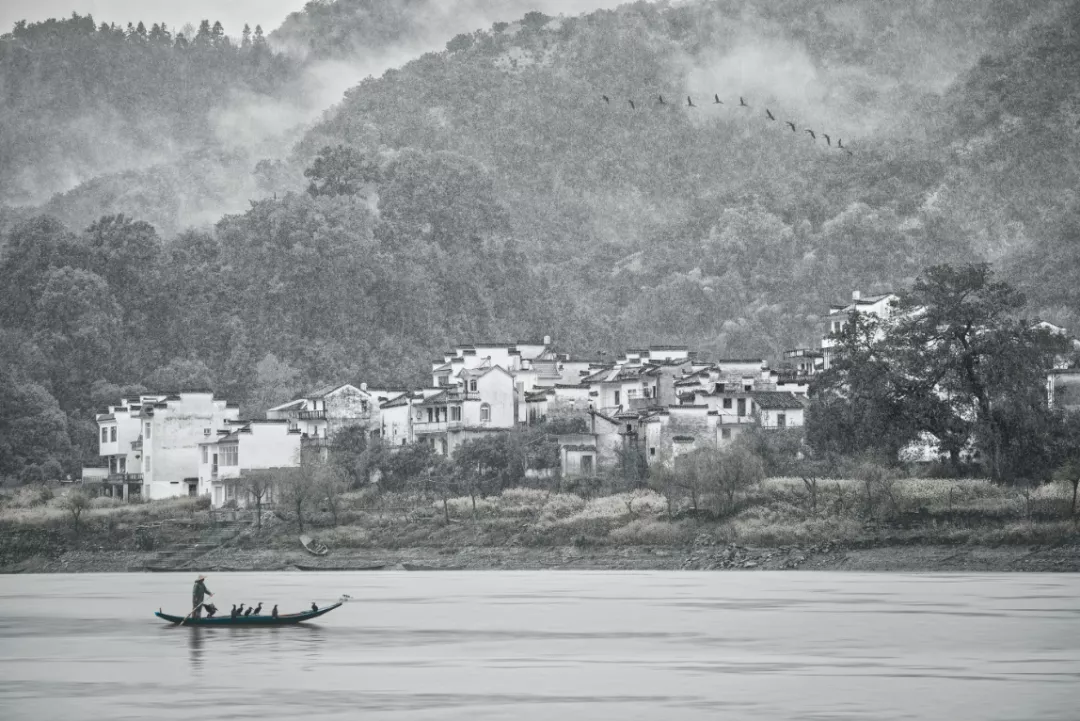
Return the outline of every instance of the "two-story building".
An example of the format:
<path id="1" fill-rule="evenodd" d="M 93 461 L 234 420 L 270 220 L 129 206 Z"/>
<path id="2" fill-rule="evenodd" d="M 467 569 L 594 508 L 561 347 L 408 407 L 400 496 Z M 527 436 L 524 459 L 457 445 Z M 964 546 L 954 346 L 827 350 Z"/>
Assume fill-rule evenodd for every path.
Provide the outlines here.
<path id="1" fill-rule="evenodd" d="M 216 437 L 217 431 L 225 427 L 226 422 L 238 418 L 239 406 L 215 398 L 211 391 L 195 390 L 154 396 L 143 396 L 137 410 L 134 404 L 126 404 L 129 410 L 127 419 L 117 418 L 115 412 L 98 416 L 99 438 L 109 437 L 109 442 L 100 446 L 100 454 L 115 457 L 124 456 L 128 474 L 141 474 L 140 494 L 143 499 L 150 500 L 182 496 L 195 496 L 198 492 L 198 445 L 206 439 Z M 137 418 L 138 436 L 130 423 Z M 122 434 L 126 448 L 119 447 Z M 113 427 L 117 430 L 114 442 Z M 125 430 L 121 433 L 122 422 Z"/>
<path id="2" fill-rule="evenodd" d="M 416 441 L 430 444 L 440 454 L 451 455 L 458 446 L 467 440 L 487 434 L 509 430 L 517 426 L 518 408 L 518 395 L 513 375 L 498 365 L 484 366 L 461 370 L 452 383 L 409 405 L 412 413 L 411 431 Z M 384 407 L 384 411 L 393 409 Z"/>
<path id="3" fill-rule="evenodd" d="M 141 498 L 143 481 L 142 466 L 142 452 L 136 446 L 142 432 L 141 414 L 144 405 L 151 405 L 164 400 L 167 396 L 150 394 L 132 398 L 123 398 L 118 405 L 108 407 L 108 412 L 95 415 L 98 426 L 99 455 L 104 465 L 104 472 L 84 473 L 85 482 L 100 486 L 104 494 L 127 500 Z"/>
<path id="4" fill-rule="evenodd" d="M 206 440 L 198 445 L 198 495 L 209 495 L 215 509 L 234 499 L 241 508 L 252 504 L 252 485 L 244 478 L 249 472 L 296 468 L 300 463 L 302 435 L 300 430 L 292 427 L 289 419 L 268 419 L 227 422 L 226 427 L 218 431 L 217 437 Z M 270 505 L 274 503 L 275 489 L 269 484 L 262 498 L 262 505 Z"/>
<path id="5" fill-rule="evenodd" d="M 389 395 L 396 395 L 390 391 L 377 392 L 369 390 L 365 382 L 358 387 L 346 383 L 328 385 L 311 391 L 296 399 L 270 409 L 265 413 L 268 420 L 287 420 L 288 427 L 306 437 L 327 439 L 343 428 L 351 426 L 364 426 L 374 437 L 378 437 L 381 426 L 380 405 Z"/>

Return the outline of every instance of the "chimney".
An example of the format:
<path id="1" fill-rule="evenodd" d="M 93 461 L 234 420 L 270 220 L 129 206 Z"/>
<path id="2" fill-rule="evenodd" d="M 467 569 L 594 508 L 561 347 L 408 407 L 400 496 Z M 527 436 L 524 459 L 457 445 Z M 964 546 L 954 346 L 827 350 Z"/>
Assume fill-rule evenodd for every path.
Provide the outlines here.
<path id="1" fill-rule="evenodd" d="M 551 345 L 551 336 L 546 334 L 543 338 L 543 343 L 546 347 Z"/>
<path id="2" fill-rule="evenodd" d="M 852 291 L 852 299 L 853 301 L 857 301 L 861 300 L 861 292 L 857 290 L 853 290 L 855 291 Z"/>
<path id="3" fill-rule="evenodd" d="M 366 392 L 368 388 L 367 382 L 363 382 L 359 385 L 361 390 Z"/>

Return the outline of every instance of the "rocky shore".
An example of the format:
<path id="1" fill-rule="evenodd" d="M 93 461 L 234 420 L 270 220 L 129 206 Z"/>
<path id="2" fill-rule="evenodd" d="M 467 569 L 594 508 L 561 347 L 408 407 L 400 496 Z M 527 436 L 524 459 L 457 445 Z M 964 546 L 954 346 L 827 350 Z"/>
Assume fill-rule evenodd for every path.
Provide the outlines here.
<path id="1" fill-rule="evenodd" d="M 991 547 L 919 545 L 855 548 L 832 544 L 763 548 L 703 543 L 681 548 L 655 547 L 581 548 L 574 546 L 545 548 L 491 547 L 376 549 L 337 551 L 319 558 L 300 551 L 223 549 L 195 563 L 172 567 L 154 565 L 155 554 L 130 551 L 69 550 L 56 557 L 33 556 L 0 569 L 4 573 L 167 572 L 217 572 L 274 571 L 279 572 L 404 570 L 409 571 L 458 570 L 698 570 L 702 571 L 811 570 L 875 572 L 1080 572 L 1080 545 Z"/>

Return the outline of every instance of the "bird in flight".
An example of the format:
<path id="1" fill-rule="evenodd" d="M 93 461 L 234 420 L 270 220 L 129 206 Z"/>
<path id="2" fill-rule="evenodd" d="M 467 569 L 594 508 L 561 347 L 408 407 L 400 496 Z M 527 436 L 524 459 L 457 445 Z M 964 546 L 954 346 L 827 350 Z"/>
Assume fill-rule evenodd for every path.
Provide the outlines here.
<path id="1" fill-rule="evenodd" d="M 687 103 L 689 107 L 696 107 L 692 101 L 691 97 L 687 95 Z"/>
<path id="2" fill-rule="evenodd" d="M 793 122 L 789 121 L 785 121 L 788 126 L 790 127 L 792 132 L 796 132 L 796 126 Z"/>
<path id="3" fill-rule="evenodd" d="M 806 132 L 810 134 L 812 138 L 816 140 L 816 136 L 815 132 L 811 129 L 805 129 L 805 133 Z"/>
<path id="4" fill-rule="evenodd" d="M 840 148 L 844 148 L 844 146 L 842 144 L 842 138 L 838 138 L 838 142 L 837 147 Z"/>
<path id="5" fill-rule="evenodd" d="M 662 105 L 666 104 L 661 94 L 658 97 L 658 103 Z"/>
<path id="6" fill-rule="evenodd" d="M 723 104 L 723 102 L 719 99 L 718 94 L 714 94 L 714 104 Z"/>
<path id="7" fill-rule="evenodd" d="M 602 98 L 606 103 L 610 103 L 610 100 L 608 96 L 604 95 L 602 95 Z"/>
<path id="8" fill-rule="evenodd" d="M 630 106 L 632 110 L 636 108 L 634 101 L 631 99 L 629 100 L 628 101 Z"/>
<path id="9" fill-rule="evenodd" d="M 831 139 L 829 135 L 823 133 L 823 137 L 826 139 L 827 143 L 828 146 L 831 147 Z"/>
<path id="10" fill-rule="evenodd" d="M 741 95 L 740 97 L 740 106 L 743 107 L 750 107 L 749 105 L 745 103 L 745 101 Z"/>
<path id="11" fill-rule="evenodd" d="M 766 113 L 767 117 L 769 120 L 774 121 L 775 119 L 771 112 L 767 107 L 766 109 Z"/>

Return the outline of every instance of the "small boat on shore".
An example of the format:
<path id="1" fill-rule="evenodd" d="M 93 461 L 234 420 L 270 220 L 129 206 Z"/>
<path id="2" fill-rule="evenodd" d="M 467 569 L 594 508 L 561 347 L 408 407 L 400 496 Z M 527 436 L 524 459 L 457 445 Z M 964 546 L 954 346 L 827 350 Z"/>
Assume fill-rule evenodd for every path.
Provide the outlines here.
<path id="1" fill-rule="evenodd" d="M 155 616 L 174 625 L 193 626 L 270 626 L 293 625 L 314 619 L 327 613 L 343 605 L 343 600 L 317 610 L 291 614 L 280 614 L 276 617 L 269 615 L 238 616 L 234 618 L 228 615 L 209 618 L 192 618 L 165 614 L 159 609 Z"/>
<path id="2" fill-rule="evenodd" d="M 304 549 L 313 555 L 319 556 L 323 556 L 327 554 L 329 550 L 327 546 L 305 534 L 300 536 L 299 539 Z"/>

